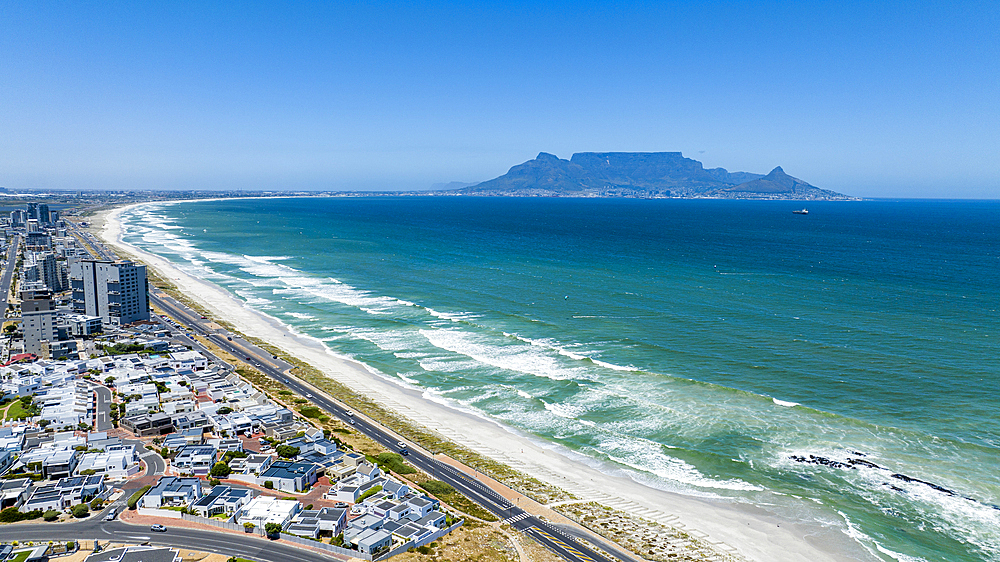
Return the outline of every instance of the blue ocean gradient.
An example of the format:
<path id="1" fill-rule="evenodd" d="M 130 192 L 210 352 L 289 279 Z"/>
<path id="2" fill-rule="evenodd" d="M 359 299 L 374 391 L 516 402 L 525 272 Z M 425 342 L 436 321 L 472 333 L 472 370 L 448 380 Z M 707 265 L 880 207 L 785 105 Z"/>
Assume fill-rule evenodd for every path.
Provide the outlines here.
<path id="1" fill-rule="evenodd" d="M 668 491 L 760 505 L 786 517 L 837 527 L 882 560 L 1000 561 L 1000 421 L 999 412 L 1000 202 L 881 201 L 809 203 L 809 215 L 792 214 L 801 203 L 732 201 L 380 197 L 234 200 L 142 206 L 124 213 L 125 241 L 169 258 L 182 269 L 220 285 L 253 307 L 372 367 L 394 382 L 426 390 L 452 405 L 470 409 Z"/>

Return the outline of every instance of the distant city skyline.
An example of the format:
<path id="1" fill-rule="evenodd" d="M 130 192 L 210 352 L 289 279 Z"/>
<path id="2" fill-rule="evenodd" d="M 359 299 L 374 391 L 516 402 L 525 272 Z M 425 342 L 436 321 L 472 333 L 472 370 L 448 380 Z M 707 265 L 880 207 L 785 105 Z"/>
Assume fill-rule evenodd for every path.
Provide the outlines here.
<path id="1" fill-rule="evenodd" d="M 0 186 L 12 189 L 414 190 L 454 181 L 470 183 L 492 179 L 543 151 L 568 159 L 574 152 L 680 152 L 711 167 L 765 174 L 776 166 L 818 187 L 863 197 L 1000 198 L 1000 10 L 991 2 L 831 3 L 731 3 L 705 2 L 390 4 L 344 3 L 103 3 L 7 2 L 0 11 Z"/>

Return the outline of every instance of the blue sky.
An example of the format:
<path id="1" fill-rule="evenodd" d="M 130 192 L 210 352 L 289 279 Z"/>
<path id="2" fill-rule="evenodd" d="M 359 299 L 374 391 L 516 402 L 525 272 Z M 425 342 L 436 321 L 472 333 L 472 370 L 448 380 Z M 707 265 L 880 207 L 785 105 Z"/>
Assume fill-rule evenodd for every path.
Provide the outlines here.
<path id="1" fill-rule="evenodd" d="M 10 188 L 209 189 L 420 189 L 437 182 L 486 180 L 544 151 L 566 158 L 580 151 L 679 151 L 712 167 L 765 173 L 775 166 L 818 186 L 855 195 L 897 197 L 1000 197 L 1000 12 L 997 2 L 845 2 L 468 3 L 146 2 L 0 2 L 0 185 Z"/>

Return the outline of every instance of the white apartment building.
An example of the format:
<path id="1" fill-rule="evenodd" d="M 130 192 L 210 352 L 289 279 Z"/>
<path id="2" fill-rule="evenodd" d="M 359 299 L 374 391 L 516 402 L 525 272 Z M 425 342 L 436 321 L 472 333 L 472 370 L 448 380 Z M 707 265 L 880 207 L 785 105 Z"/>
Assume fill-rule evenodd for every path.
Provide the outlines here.
<path id="1" fill-rule="evenodd" d="M 148 294 L 145 265 L 137 265 L 130 261 L 81 260 L 72 264 L 70 273 L 74 308 L 76 312 L 92 316 L 100 316 L 105 324 L 121 325 L 143 320 L 149 320 Z"/>

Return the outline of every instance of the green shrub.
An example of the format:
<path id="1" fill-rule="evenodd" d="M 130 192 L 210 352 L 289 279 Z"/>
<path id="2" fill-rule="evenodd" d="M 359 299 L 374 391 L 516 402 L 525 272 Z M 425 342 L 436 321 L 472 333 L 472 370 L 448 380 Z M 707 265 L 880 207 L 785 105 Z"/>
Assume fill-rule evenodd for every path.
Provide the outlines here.
<path id="1" fill-rule="evenodd" d="M 359 497 L 356 503 L 360 503 L 369 497 L 377 493 L 382 490 L 382 486 L 374 486 Z"/>
<path id="2" fill-rule="evenodd" d="M 54 521 L 59 518 L 60 512 L 50 509 L 44 512 L 42 517 L 45 521 L 50 522 Z"/>
<path id="3" fill-rule="evenodd" d="M 127 503 L 128 509 L 132 510 L 136 509 L 137 504 L 141 497 L 147 492 L 151 489 L 152 485 L 147 485 L 142 488 L 133 494 L 129 499 Z"/>
<path id="4" fill-rule="evenodd" d="M 77 505 L 72 508 L 72 513 L 73 517 L 78 518 L 83 518 L 89 516 L 89 509 L 88 504 L 82 503 Z"/>
<path id="5" fill-rule="evenodd" d="M 455 492 L 455 488 L 444 482 L 436 480 L 430 480 L 420 484 L 421 488 L 435 496 L 442 495 L 447 495 Z"/>
<path id="6" fill-rule="evenodd" d="M 30 512 L 22 513 L 15 507 L 10 507 L 0 511 L 0 522 L 7 523 L 12 523 L 20 521 L 40 518 L 43 514 L 43 510 L 35 510 Z"/>
<path id="7" fill-rule="evenodd" d="M 263 485 L 265 489 L 274 489 L 274 486 L 273 481 L 267 480 L 269 481 L 265 481 Z"/>
<path id="8" fill-rule="evenodd" d="M 212 477 L 221 478 L 226 478 L 231 474 L 232 470 L 225 462 L 219 461 L 211 468 L 210 474 Z"/>
<path id="9" fill-rule="evenodd" d="M 314 406 L 305 406 L 300 409 L 300 412 L 305 416 L 309 418 L 318 418 L 322 416 L 322 411 L 318 407 Z"/>
<path id="10" fill-rule="evenodd" d="M 289 459 L 296 457 L 301 450 L 297 447 L 286 445 L 279 445 L 275 450 L 279 457 Z"/>
<path id="11" fill-rule="evenodd" d="M 375 457 L 375 460 L 378 465 L 383 468 L 399 474 L 408 474 L 415 473 L 418 471 L 411 466 L 405 463 L 403 457 L 396 453 L 385 452 L 387 453 L 381 453 Z"/>

